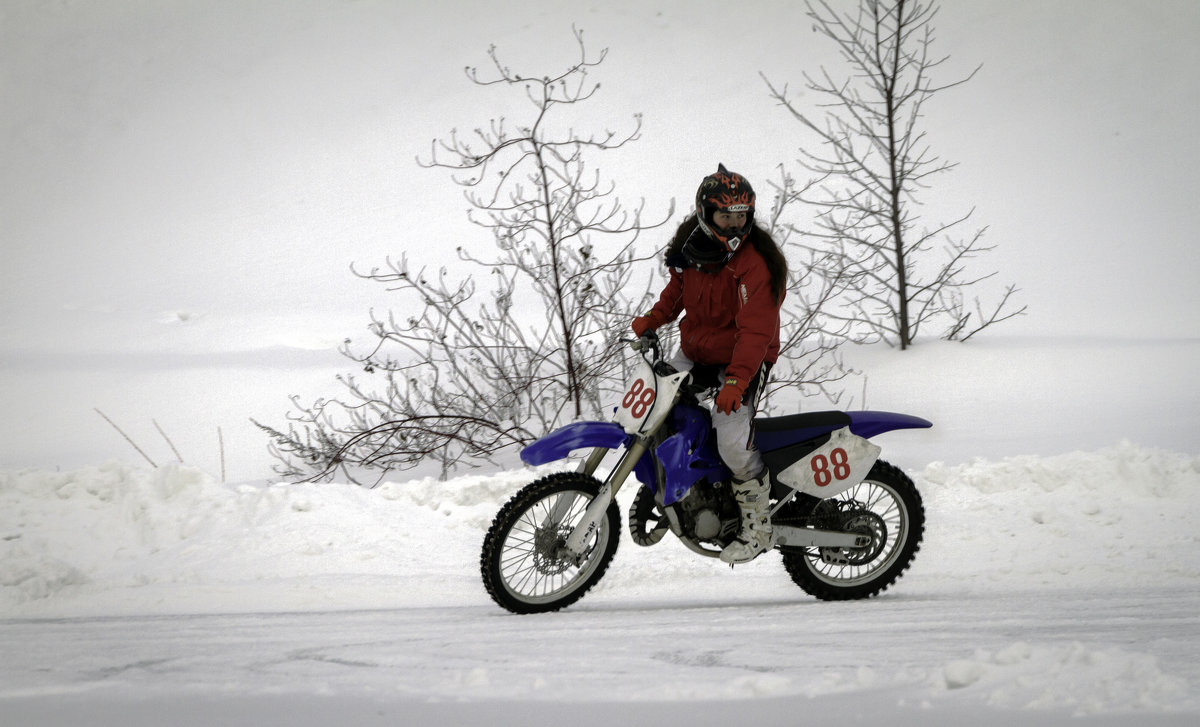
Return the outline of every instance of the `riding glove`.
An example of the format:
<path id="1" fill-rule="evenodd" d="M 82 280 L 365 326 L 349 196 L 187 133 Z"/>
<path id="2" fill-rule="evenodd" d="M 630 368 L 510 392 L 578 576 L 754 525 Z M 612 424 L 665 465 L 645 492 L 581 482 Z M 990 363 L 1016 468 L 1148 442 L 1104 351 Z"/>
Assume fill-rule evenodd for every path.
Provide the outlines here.
<path id="1" fill-rule="evenodd" d="M 740 409 L 746 387 L 738 379 L 731 377 L 727 377 L 724 385 L 717 395 L 715 402 L 715 406 L 717 410 L 725 414 L 729 414 Z"/>
<path id="2" fill-rule="evenodd" d="M 650 316 L 642 316 L 633 319 L 631 326 L 635 336 L 640 338 L 648 331 L 653 331 L 656 327 Z"/>

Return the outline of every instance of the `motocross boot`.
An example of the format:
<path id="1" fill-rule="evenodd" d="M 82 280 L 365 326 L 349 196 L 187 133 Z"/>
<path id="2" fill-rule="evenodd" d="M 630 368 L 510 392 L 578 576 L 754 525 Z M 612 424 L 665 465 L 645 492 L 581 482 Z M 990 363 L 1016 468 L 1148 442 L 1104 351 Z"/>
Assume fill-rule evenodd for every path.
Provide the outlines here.
<path id="1" fill-rule="evenodd" d="M 733 491 L 741 512 L 742 519 L 741 528 L 736 539 L 724 548 L 720 554 L 720 560 L 731 565 L 748 562 L 773 546 L 773 540 L 769 516 L 769 488 L 768 475 L 765 470 L 759 477 L 743 482 L 733 482 Z"/>

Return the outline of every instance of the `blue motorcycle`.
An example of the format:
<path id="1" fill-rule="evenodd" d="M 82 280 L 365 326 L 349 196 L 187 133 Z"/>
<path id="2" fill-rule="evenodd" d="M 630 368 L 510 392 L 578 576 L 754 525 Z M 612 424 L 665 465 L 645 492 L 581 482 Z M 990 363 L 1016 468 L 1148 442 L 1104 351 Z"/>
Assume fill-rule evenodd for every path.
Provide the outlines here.
<path id="1" fill-rule="evenodd" d="M 717 452 L 709 411 L 701 402 L 713 389 L 699 374 L 676 371 L 664 361 L 658 338 L 650 334 L 631 344 L 640 355 L 612 421 L 581 421 L 558 429 L 523 449 L 521 459 L 531 467 L 561 460 L 576 452 L 588 452 L 576 470 L 548 475 L 522 488 L 500 509 L 485 538 L 481 558 L 482 579 L 489 594 L 503 609 L 522 614 L 555 611 L 578 601 L 604 574 L 616 552 L 622 518 L 614 496 L 631 473 L 642 485 L 629 510 L 629 531 L 636 545 L 654 546 L 670 531 L 695 554 L 715 558 L 738 534 L 741 515 L 730 485 L 730 474 Z M 920 495 L 910 477 L 878 457 L 881 449 L 868 439 L 890 430 L 931 427 L 929 420 L 883 411 L 822 411 L 755 420 L 755 440 L 771 475 L 771 535 L 791 579 L 808 594 L 823 600 L 863 599 L 876 595 L 894 583 L 911 564 L 924 534 L 924 509 Z M 602 480 L 597 477 L 602 462 L 611 451 L 623 452 Z"/>

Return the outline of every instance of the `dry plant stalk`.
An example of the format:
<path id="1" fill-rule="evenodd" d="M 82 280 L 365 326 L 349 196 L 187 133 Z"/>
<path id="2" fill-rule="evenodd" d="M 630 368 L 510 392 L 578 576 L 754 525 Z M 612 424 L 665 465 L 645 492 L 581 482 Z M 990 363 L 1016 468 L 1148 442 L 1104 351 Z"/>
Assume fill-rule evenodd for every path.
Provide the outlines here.
<path id="1" fill-rule="evenodd" d="M 118 425 L 98 408 L 93 409 L 106 421 L 145 459 L 153 467 L 157 468 L 158 466 Z"/>

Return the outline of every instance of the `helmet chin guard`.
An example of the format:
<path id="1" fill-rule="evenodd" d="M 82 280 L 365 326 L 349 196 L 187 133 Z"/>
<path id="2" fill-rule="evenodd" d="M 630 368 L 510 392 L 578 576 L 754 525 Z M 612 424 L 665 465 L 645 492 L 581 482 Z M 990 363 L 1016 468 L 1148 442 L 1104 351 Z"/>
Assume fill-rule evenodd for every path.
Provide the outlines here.
<path id="1" fill-rule="evenodd" d="M 734 250 L 730 250 L 726 244 L 716 239 L 705 230 L 703 220 L 691 233 L 682 247 L 681 252 L 690 265 L 698 267 L 717 266 L 722 265 L 732 257 Z"/>

